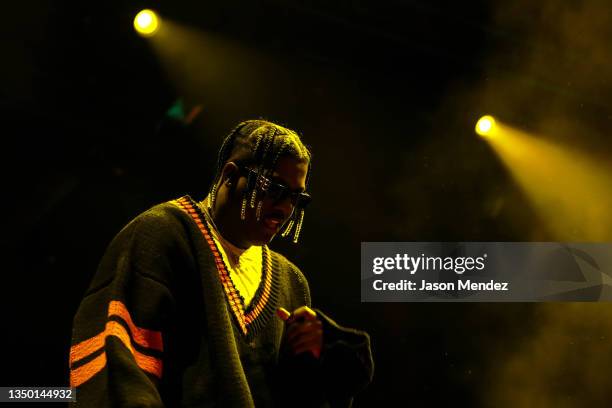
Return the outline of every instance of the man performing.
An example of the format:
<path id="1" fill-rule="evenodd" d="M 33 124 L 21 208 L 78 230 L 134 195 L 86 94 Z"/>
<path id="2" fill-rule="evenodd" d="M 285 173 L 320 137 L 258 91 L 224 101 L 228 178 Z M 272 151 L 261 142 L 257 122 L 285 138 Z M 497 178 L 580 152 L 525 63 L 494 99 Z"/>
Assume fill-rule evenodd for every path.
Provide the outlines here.
<path id="1" fill-rule="evenodd" d="M 318 310 L 312 310 L 308 283 L 300 270 L 283 256 L 269 249 L 267 245 L 277 234 L 298 241 L 309 196 L 306 192 L 311 168 L 310 153 L 294 131 L 264 120 L 251 120 L 239 124 L 225 139 L 219 152 L 215 178 L 207 198 L 198 204 L 188 196 L 155 206 L 134 219 L 112 241 L 75 316 L 70 357 L 70 385 L 77 388 L 77 405 L 85 407 L 265 407 L 270 406 L 291 407 L 350 406 L 352 397 L 371 381 L 373 367 L 368 334 L 342 327 Z"/>

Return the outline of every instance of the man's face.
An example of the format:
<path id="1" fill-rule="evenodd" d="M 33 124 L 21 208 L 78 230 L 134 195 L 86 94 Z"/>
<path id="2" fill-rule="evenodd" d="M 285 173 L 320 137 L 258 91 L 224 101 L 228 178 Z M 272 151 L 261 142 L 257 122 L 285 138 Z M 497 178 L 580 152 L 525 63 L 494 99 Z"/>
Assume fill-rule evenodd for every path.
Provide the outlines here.
<path id="1" fill-rule="evenodd" d="M 246 185 L 247 177 L 241 176 L 232 199 L 238 201 L 239 205 L 231 206 L 238 209 L 235 219 L 241 222 L 240 229 L 247 243 L 251 245 L 263 245 L 269 243 L 276 234 L 280 231 L 294 211 L 294 206 L 290 197 L 275 200 L 258 190 L 254 209 L 250 207 L 250 197 L 247 203 L 246 220 L 241 221 L 239 212 L 242 201 L 242 193 Z M 304 192 L 308 164 L 287 156 L 279 159 L 273 172 L 267 176 L 272 182 L 287 186 L 291 192 Z M 256 216 L 257 204 L 262 199 L 261 216 L 259 222 Z"/>

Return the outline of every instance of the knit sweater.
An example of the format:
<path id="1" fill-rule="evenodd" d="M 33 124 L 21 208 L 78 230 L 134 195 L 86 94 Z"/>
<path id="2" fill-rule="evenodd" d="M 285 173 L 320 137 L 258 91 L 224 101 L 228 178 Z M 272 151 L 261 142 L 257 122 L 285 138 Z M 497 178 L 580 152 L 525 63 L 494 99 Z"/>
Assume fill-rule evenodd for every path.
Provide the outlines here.
<path id="1" fill-rule="evenodd" d="M 112 241 L 74 318 L 70 364 L 70 384 L 77 389 L 77 407 L 187 407 L 318 406 L 349 406 L 352 396 L 370 383 L 373 365 L 367 333 L 341 327 L 319 310 L 317 314 L 323 323 L 323 351 L 318 361 L 308 354 L 292 356 L 284 344 L 285 323 L 274 315 L 278 307 L 294 310 L 303 305 L 311 306 L 309 287 L 302 272 L 284 257 L 264 246 L 262 282 L 247 308 L 234 288 L 202 214 L 193 200 L 187 196 L 154 207 L 135 218 Z"/>

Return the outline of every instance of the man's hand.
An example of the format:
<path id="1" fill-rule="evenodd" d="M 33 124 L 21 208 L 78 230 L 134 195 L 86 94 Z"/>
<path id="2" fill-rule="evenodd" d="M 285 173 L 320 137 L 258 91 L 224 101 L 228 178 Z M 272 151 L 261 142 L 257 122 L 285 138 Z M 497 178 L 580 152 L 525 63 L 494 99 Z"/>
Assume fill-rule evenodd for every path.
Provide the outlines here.
<path id="1" fill-rule="evenodd" d="M 293 354 L 296 355 L 306 352 L 310 352 L 317 360 L 320 356 L 323 344 L 323 336 L 322 323 L 317 317 L 315 312 L 307 306 L 303 306 L 290 313 L 285 308 L 278 308 L 277 315 L 287 323 L 287 343 Z"/>

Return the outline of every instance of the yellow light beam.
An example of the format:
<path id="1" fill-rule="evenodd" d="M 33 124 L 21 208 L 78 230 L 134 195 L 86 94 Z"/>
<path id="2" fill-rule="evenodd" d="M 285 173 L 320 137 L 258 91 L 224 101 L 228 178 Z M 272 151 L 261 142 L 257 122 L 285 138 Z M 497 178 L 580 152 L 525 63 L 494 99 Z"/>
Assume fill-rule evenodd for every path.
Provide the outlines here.
<path id="1" fill-rule="evenodd" d="M 152 10 L 148 9 L 141 10 L 135 17 L 133 24 L 135 29 L 141 36 L 148 37 L 155 35 L 159 29 L 161 21 L 158 15 Z"/>
<path id="2" fill-rule="evenodd" d="M 484 137 L 509 170 L 515 180 L 526 194 L 534 208 L 556 240 L 565 241 L 606 241 L 612 238 L 612 172 L 607 164 L 598 161 L 575 149 L 558 145 L 541 136 L 527 133 L 497 121 L 493 127 L 496 137 Z"/>

